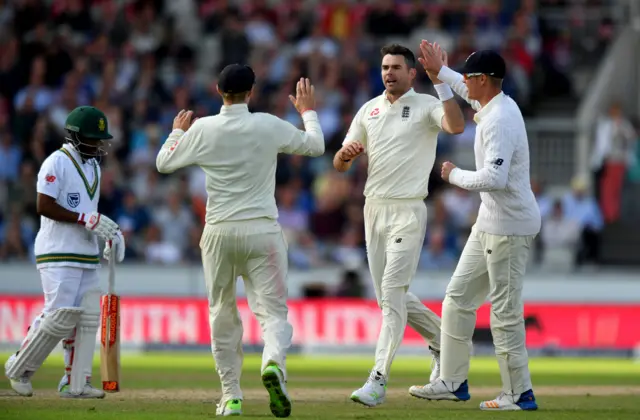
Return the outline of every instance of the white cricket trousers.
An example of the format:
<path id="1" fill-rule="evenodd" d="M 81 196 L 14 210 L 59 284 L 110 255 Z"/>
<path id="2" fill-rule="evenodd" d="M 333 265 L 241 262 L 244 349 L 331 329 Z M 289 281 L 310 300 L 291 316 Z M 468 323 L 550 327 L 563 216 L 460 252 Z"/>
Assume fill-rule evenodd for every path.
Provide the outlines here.
<path id="1" fill-rule="evenodd" d="M 80 307 L 82 299 L 87 292 L 99 288 L 99 277 L 96 269 L 89 269 L 61 266 L 63 267 L 51 267 L 39 269 L 44 296 L 44 306 L 42 312 L 43 316 L 57 309 L 64 307 Z M 63 340 L 63 344 L 65 365 L 65 375 L 70 373 L 73 356 L 75 329 L 68 338 Z M 41 316 L 37 316 L 33 321 L 29 329 L 35 332 L 41 321 Z M 84 368 L 85 375 L 89 377 L 92 375 L 92 366 L 89 365 Z M 95 306 L 100 306 L 98 301 Z M 25 344 L 24 340 L 21 347 Z"/>
<path id="2" fill-rule="evenodd" d="M 288 269 L 287 246 L 282 230 L 277 222 L 269 219 L 257 219 L 249 221 L 206 224 L 200 242 L 204 273 L 208 296 L 213 355 L 222 386 L 222 403 L 231 399 L 243 399 L 240 382 L 243 359 L 242 339 L 243 328 L 236 300 L 236 281 L 239 276 L 243 277 L 248 303 L 261 326 L 264 344 L 262 370 L 270 363 L 276 364 L 286 377 L 286 354 L 292 339 L 292 326 L 287 320 L 288 315 L 286 282 Z"/>
<path id="3" fill-rule="evenodd" d="M 501 374 L 504 393 L 511 394 L 520 394 L 532 388 L 528 364 L 528 355 L 525 344 L 525 331 L 523 314 L 524 308 L 522 297 L 523 280 L 531 246 L 536 235 L 528 236 L 500 236 L 478 231 L 474 227 L 469 237 L 446 292 L 443 304 L 442 323 L 441 379 L 454 382 L 464 382 L 468 377 L 473 332 L 475 327 L 477 310 L 485 301 L 488 295 L 492 305 L 490 322 L 495 350 Z"/>
<path id="4" fill-rule="evenodd" d="M 436 350 L 440 349 L 440 318 L 423 304 L 414 294 L 407 292 L 417 269 L 426 231 L 427 219 L 427 210 L 423 200 L 389 200 L 367 199 L 364 208 L 365 236 L 369 266 L 378 303 L 382 311 L 382 325 L 376 348 L 374 369 L 388 378 L 395 354 L 402 341 L 407 323 L 413 328 Z"/>

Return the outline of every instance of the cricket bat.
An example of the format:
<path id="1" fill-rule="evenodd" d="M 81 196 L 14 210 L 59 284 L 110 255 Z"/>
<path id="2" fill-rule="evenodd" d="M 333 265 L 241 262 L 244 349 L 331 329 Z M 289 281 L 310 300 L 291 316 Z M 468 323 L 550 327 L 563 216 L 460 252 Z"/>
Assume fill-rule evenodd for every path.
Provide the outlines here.
<path id="1" fill-rule="evenodd" d="M 107 295 L 103 296 L 102 302 L 101 321 L 101 374 L 103 390 L 106 392 L 120 392 L 120 297 L 115 294 L 115 262 L 116 256 L 115 249 L 113 249 L 109 260 L 108 269 L 108 288 Z"/>

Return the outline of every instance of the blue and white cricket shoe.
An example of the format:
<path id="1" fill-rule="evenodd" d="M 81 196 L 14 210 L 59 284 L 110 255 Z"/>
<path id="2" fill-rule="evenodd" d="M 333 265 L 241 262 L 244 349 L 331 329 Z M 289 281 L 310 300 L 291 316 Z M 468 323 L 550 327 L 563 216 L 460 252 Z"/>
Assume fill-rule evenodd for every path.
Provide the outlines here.
<path id="1" fill-rule="evenodd" d="M 466 381 L 459 383 L 450 382 L 446 383 L 441 379 L 436 380 L 423 386 L 414 386 L 410 387 L 409 392 L 412 396 L 419 398 L 431 400 L 468 401 L 471 397 L 468 391 L 468 382 Z"/>
<path id="2" fill-rule="evenodd" d="M 503 392 L 498 397 L 493 400 L 487 401 L 483 401 L 480 405 L 480 410 L 491 411 L 530 411 L 537 410 L 538 406 L 534 394 L 532 390 L 529 390 L 521 394 L 510 395 Z"/>

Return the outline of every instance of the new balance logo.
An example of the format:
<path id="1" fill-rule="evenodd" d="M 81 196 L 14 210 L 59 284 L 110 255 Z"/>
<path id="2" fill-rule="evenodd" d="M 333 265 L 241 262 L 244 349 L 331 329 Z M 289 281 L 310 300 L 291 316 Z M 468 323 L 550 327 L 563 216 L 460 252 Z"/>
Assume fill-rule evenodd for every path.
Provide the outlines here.
<path id="1" fill-rule="evenodd" d="M 402 238 L 397 238 L 395 241 L 395 243 L 401 243 L 402 242 Z"/>
<path id="2" fill-rule="evenodd" d="M 488 254 L 492 254 L 492 250 L 490 249 L 488 250 L 487 251 Z"/>

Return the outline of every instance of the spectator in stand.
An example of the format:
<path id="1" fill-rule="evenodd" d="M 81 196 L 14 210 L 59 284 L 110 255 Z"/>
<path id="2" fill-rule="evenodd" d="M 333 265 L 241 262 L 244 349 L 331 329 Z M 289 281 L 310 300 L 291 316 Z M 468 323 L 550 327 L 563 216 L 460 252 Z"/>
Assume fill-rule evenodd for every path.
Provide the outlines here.
<path id="1" fill-rule="evenodd" d="M 613 223 L 619 218 L 622 195 L 622 189 L 628 168 L 635 166 L 637 134 L 629 120 L 624 116 L 621 104 L 616 102 L 611 105 L 608 115 L 600 118 L 596 126 L 595 141 L 591 162 L 595 174 L 596 194 L 606 224 Z"/>
<path id="2" fill-rule="evenodd" d="M 572 261 L 579 244 L 581 233 L 581 228 L 579 223 L 574 219 L 569 219 L 566 215 L 563 209 L 561 200 L 556 200 L 553 204 L 551 212 L 542 225 L 541 238 L 543 243 L 544 255 L 542 259 L 543 267 L 549 270 L 567 270 L 573 267 Z"/>
<path id="3" fill-rule="evenodd" d="M 565 194 L 562 201 L 562 207 L 564 210 L 565 218 L 578 224 L 580 231 L 580 239 L 578 247 L 575 253 L 575 265 L 579 267 L 587 263 L 593 263 L 598 264 L 600 256 L 601 232 L 604 225 L 601 212 L 594 197 L 588 195 L 586 180 L 581 177 L 575 177 L 571 182 L 572 191 Z"/>

